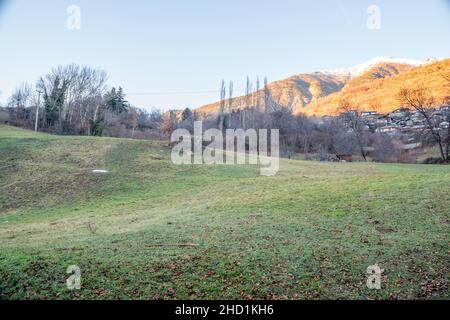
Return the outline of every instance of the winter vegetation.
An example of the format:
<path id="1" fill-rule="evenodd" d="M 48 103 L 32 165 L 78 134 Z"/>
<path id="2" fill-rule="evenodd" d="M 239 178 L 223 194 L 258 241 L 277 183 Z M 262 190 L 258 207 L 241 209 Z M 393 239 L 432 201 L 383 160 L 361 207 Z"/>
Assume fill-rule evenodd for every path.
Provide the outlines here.
<path id="1" fill-rule="evenodd" d="M 48 74 L 41 77 L 34 86 L 24 83 L 17 88 L 10 98 L 7 107 L 3 112 L 10 115 L 2 121 L 18 126 L 45 132 L 66 135 L 107 136 L 138 138 L 157 138 L 161 137 L 159 124 L 163 115 L 158 111 L 148 112 L 130 105 L 126 100 L 126 96 L 122 88 L 108 88 L 107 83 L 108 77 L 105 71 L 84 66 L 70 65 L 55 68 Z"/>
<path id="2" fill-rule="evenodd" d="M 262 85 L 258 77 L 254 85 L 248 77 L 246 83 L 246 96 L 235 98 L 233 82 L 228 84 L 223 81 L 220 90 L 219 110 L 214 113 L 203 112 L 205 109 L 162 112 L 156 109 L 151 112 L 130 105 L 122 88 L 107 88 L 107 72 L 84 66 L 71 65 L 64 67 L 58 67 L 39 79 L 34 88 L 28 84 L 21 84 L 9 99 L 8 107 L 2 109 L 4 116 L 3 122 L 30 129 L 64 135 L 102 136 L 145 139 L 168 139 L 171 133 L 178 128 L 184 128 L 192 132 L 194 121 L 203 121 L 204 129 L 215 128 L 220 130 L 233 129 L 280 129 L 282 156 L 289 158 L 302 157 L 306 160 L 335 161 L 351 161 L 355 160 L 389 162 L 414 163 L 421 161 L 427 163 L 448 163 L 450 159 L 450 95 L 437 101 L 434 94 L 422 86 L 406 87 L 397 94 L 396 101 L 402 108 L 385 113 L 363 109 L 349 99 L 343 98 L 339 101 L 338 113 L 333 116 L 311 116 L 294 112 L 294 98 L 290 99 L 287 105 L 274 95 L 273 88 L 265 77 Z M 432 150 L 438 150 L 438 155 L 424 156 Z M 441 79 L 450 86 L 448 76 Z"/>
<path id="3" fill-rule="evenodd" d="M 177 126 L 176 113 L 172 112 L 170 129 L 183 128 L 192 131 L 194 122 L 201 119 L 205 128 L 232 129 L 280 129 L 282 156 L 289 158 L 302 156 L 304 160 L 340 161 L 343 157 L 347 160 L 410 163 L 422 162 L 429 163 L 449 163 L 450 129 L 450 95 L 441 102 L 437 102 L 429 91 L 425 87 L 407 88 L 400 91 L 396 98 L 402 108 L 386 113 L 363 110 L 349 100 L 343 98 L 339 103 L 339 113 L 334 116 L 317 117 L 293 113 L 292 103 L 287 106 L 274 102 L 273 94 L 268 85 L 267 78 L 263 89 L 259 90 L 259 78 L 256 83 L 256 91 L 252 91 L 251 81 L 247 79 L 246 96 L 238 98 L 239 107 L 235 107 L 236 100 L 233 96 L 233 83 L 230 83 L 228 97 L 226 83 L 222 82 L 220 108 L 216 114 L 187 109 L 182 112 Z M 438 156 L 422 157 L 435 149 L 439 150 Z"/>

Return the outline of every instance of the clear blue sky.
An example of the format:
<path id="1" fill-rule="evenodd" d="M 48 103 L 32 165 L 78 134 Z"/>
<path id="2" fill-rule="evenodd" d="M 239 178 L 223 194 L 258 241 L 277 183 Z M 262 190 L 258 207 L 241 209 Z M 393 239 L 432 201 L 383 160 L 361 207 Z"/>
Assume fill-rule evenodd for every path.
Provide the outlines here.
<path id="1" fill-rule="evenodd" d="M 419 59 L 450 56 L 450 0 L 326 0 L 320 1 L 276 0 L 134 0 L 124 1 L 102 0 L 13 0 L 4 2 L 0 9 L 0 91 L 0 100 L 3 104 L 16 85 L 23 81 L 34 83 L 40 75 L 47 73 L 54 66 L 72 63 L 84 64 L 105 69 L 110 74 L 110 84 L 123 86 L 131 102 L 140 107 L 178 108 L 199 106 L 217 99 L 221 79 L 234 80 L 236 89 L 243 89 L 247 74 L 252 77 L 268 75 L 269 80 L 277 80 L 302 72 L 350 67 L 378 56 L 388 56 Z M 73 3 L 81 8 L 81 30 L 71 30 L 66 27 L 67 7 Z M 381 10 L 381 30 L 369 30 L 366 26 L 368 15 L 366 11 L 370 4 L 377 4 Z"/>

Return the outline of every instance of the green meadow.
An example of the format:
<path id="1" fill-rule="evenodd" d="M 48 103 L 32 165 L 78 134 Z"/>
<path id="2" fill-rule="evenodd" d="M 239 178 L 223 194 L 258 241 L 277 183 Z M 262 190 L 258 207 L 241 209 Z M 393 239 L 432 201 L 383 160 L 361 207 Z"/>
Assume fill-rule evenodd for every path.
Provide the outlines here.
<path id="1" fill-rule="evenodd" d="M 168 142 L 101 138 L 51 136 L 0 125 L 0 299 L 449 299 L 450 166 L 440 165 L 419 165 L 360 163 L 323 163 L 281 159 L 279 174 L 274 177 L 260 176 L 258 166 L 176 166 L 171 163 Z M 376 263 L 383 269 L 381 290 L 372 290 L 367 287 L 367 268 Z M 67 267 L 75 264 L 81 269 L 81 289 L 72 291 L 66 287 Z M 109 174 L 93 174 L 94 169 L 109 170 Z"/>

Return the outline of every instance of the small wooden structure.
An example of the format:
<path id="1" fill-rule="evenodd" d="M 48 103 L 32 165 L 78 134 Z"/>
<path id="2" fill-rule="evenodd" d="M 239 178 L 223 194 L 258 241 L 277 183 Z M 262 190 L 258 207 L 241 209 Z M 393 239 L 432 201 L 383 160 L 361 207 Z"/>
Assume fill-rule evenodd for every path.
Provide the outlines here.
<path id="1" fill-rule="evenodd" d="M 352 162 L 353 160 L 353 155 L 349 154 L 337 154 L 336 156 L 339 161 Z"/>

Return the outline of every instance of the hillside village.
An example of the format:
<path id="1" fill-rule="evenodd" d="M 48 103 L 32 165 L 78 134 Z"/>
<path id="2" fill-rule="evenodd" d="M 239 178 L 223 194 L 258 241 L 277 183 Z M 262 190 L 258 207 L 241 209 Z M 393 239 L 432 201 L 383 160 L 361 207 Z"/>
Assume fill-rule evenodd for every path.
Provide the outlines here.
<path id="1" fill-rule="evenodd" d="M 395 110 L 387 114 L 383 114 L 373 111 L 362 112 L 360 115 L 367 131 L 374 133 L 385 134 L 403 141 L 403 149 L 408 150 L 415 149 L 421 147 L 421 137 L 427 129 L 427 119 L 418 111 L 403 107 Z M 434 108 L 429 110 L 431 120 L 437 131 L 445 132 L 445 131 L 449 130 L 449 123 L 450 105 L 445 105 L 438 108 Z M 365 148 L 370 152 L 374 148 Z"/>
<path id="2" fill-rule="evenodd" d="M 399 108 L 388 114 L 380 114 L 373 111 L 363 112 L 362 115 L 363 120 L 367 127 L 369 129 L 376 132 L 393 134 L 402 133 L 407 133 L 420 132 L 426 127 L 426 118 L 418 111 L 413 111 L 407 108 Z M 448 129 L 449 125 L 447 118 L 450 111 L 450 106 L 447 105 L 436 108 L 430 110 L 432 119 L 438 129 L 443 130 Z"/>

